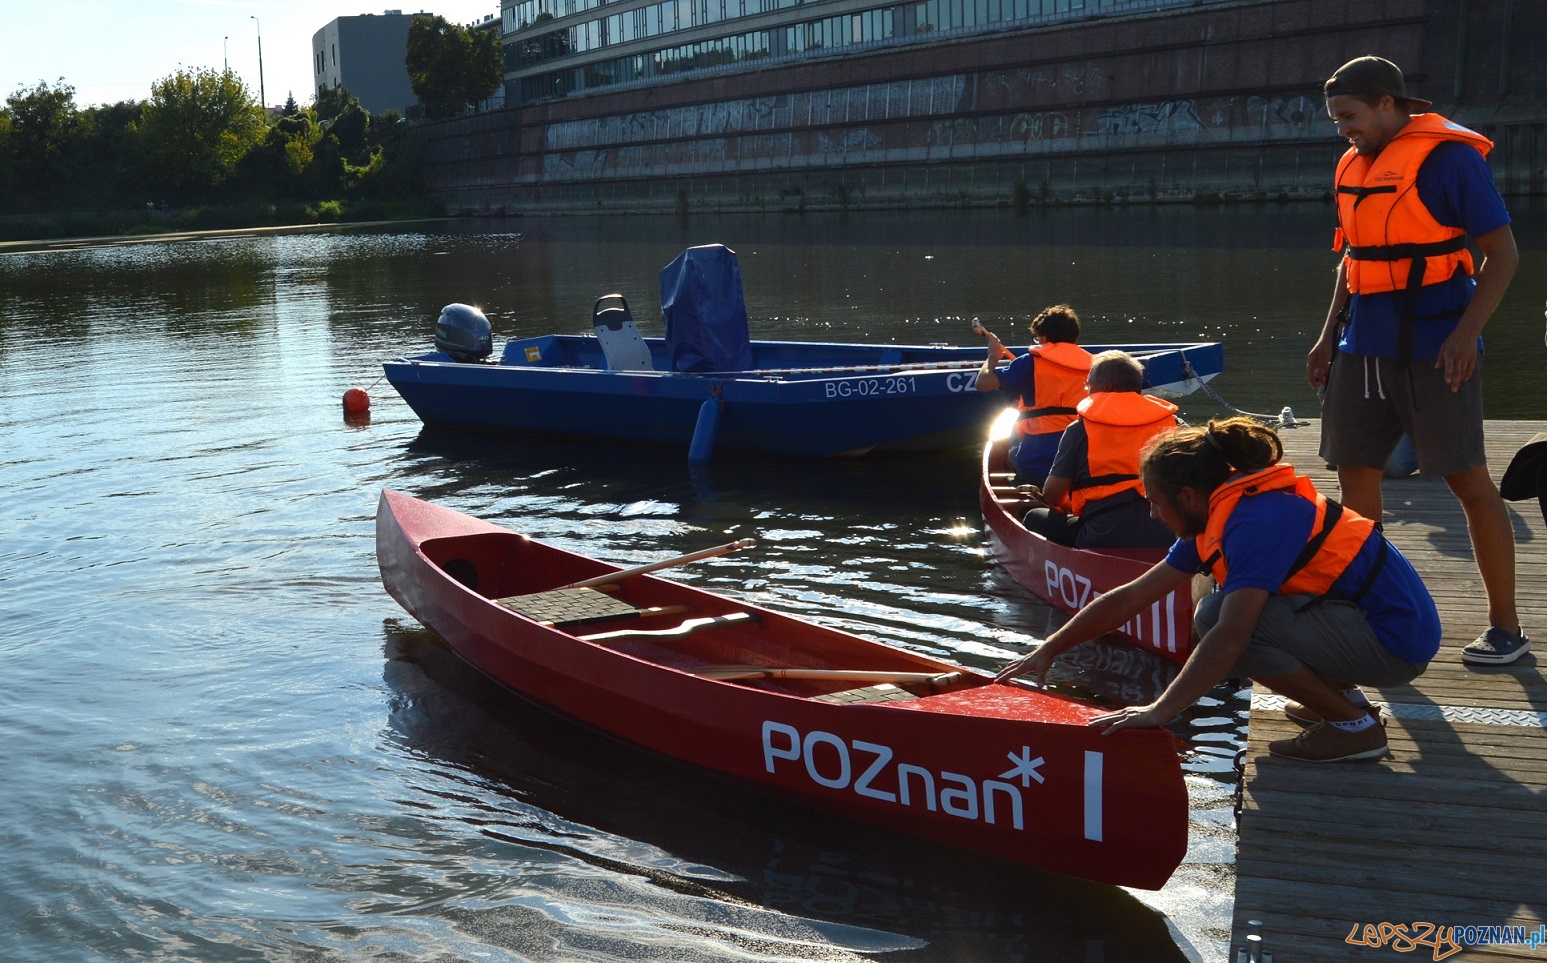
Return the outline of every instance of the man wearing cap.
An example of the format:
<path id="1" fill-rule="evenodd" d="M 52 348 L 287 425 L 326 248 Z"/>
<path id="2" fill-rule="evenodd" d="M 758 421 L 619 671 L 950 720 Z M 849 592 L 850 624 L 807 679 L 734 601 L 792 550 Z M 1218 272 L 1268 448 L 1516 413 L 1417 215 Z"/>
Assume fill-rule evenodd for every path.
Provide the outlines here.
<path id="1" fill-rule="evenodd" d="M 1516 608 L 1514 540 L 1507 510 L 1488 472 L 1484 448 L 1480 368 L 1481 332 L 1503 297 L 1519 261 L 1508 215 L 1485 160 L 1491 141 L 1430 111 L 1429 101 L 1407 95 L 1401 69 L 1383 58 L 1364 56 L 1344 64 L 1323 84 L 1328 113 L 1350 146 L 1337 165 L 1335 182 L 1339 224 L 1333 248 L 1344 254 L 1322 333 L 1308 356 L 1307 375 L 1313 388 L 1327 388 L 1320 455 L 1337 466 L 1344 504 L 1361 516 L 1382 518 L 1382 467 L 1404 432 L 1412 438 L 1422 474 L 1442 477 L 1461 503 L 1488 601 L 1490 627 L 1462 650 L 1464 661 L 1487 664 L 1511 663 L 1529 648 Z M 1474 266 L 1468 235 L 1483 253 L 1482 263 Z"/>

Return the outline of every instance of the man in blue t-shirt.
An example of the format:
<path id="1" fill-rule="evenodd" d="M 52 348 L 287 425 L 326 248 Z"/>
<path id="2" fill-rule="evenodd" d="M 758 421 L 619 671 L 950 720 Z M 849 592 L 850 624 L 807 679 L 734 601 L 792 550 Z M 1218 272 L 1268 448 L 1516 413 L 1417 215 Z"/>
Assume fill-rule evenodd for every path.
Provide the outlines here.
<path id="1" fill-rule="evenodd" d="M 1220 585 L 1200 602 L 1193 618 L 1199 639 L 1180 673 L 1154 702 L 1098 716 L 1090 724 L 1108 730 L 1162 726 L 1225 679 L 1245 676 L 1286 697 L 1285 714 L 1307 728 L 1298 737 L 1270 742 L 1270 753 L 1312 763 L 1380 758 L 1388 749 L 1384 725 L 1360 686 L 1389 687 L 1407 684 L 1423 672 L 1439 648 L 1440 624 L 1435 604 L 1413 567 L 1370 521 L 1323 499 L 1282 461 L 1282 444 L 1272 430 L 1244 416 L 1168 431 L 1145 448 L 1140 471 L 1153 514 L 1178 536 L 1166 558 L 1137 579 L 1097 597 L 1035 651 L 1011 662 L 995 677 L 1003 682 L 1024 674 L 1040 681 L 1059 653 L 1116 628 L 1207 571 Z"/>
<path id="2" fill-rule="evenodd" d="M 1003 392 L 1020 410 L 1009 452 L 1018 478 L 1041 487 L 1051 467 L 1063 431 L 1076 420 L 1078 403 L 1086 397 L 1085 380 L 1091 364 L 1091 355 L 1078 346 L 1081 324 L 1078 314 L 1067 303 L 1047 307 L 1034 318 L 1029 326 L 1034 340 L 1028 352 L 1013 359 L 1005 369 L 995 367 L 1008 353 L 997 336 L 975 321 L 974 327 L 987 343 L 988 354 L 975 379 L 976 390 Z"/>
<path id="3" fill-rule="evenodd" d="M 1345 254 L 1321 335 L 1307 357 L 1310 386 L 1326 390 L 1320 455 L 1337 466 L 1343 504 L 1367 518 L 1382 520 L 1382 469 L 1404 432 L 1411 438 L 1421 474 L 1442 477 L 1461 503 L 1487 596 L 1489 627 L 1461 652 L 1464 661 L 1485 664 L 1511 663 L 1527 651 L 1529 643 L 1516 611 L 1514 537 L 1506 508 L 1489 473 L 1484 448 L 1481 373 L 1481 332 L 1500 302 L 1520 261 L 1507 214 L 1485 159 L 1490 141 L 1429 111 L 1430 102 L 1406 95 L 1401 70 L 1381 57 L 1360 57 L 1342 66 L 1325 84 L 1327 111 L 1351 146 L 1340 162 L 1336 180 L 1340 223 L 1337 245 Z M 1474 273 L 1465 238 L 1472 238 L 1485 257 Z"/>

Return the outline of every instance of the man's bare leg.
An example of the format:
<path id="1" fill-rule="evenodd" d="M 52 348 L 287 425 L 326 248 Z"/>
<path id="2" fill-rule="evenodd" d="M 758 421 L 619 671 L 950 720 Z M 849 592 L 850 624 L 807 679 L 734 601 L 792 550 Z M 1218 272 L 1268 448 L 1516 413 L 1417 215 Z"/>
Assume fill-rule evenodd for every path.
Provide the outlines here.
<path id="1" fill-rule="evenodd" d="M 1516 602 L 1516 573 L 1514 536 L 1507 509 L 1485 465 L 1446 476 L 1445 481 L 1460 502 L 1465 513 L 1475 558 L 1488 598 L 1489 624 L 1516 634 L 1521 629 Z"/>
<path id="2" fill-rule="evenodd" d="M 1383 469 L 1360 466 L 1348 466 L 1338 465 L 1341 504 L 1360 515 L 1379 523 L 1383 517 L 1383 502 L 1382 491 Z"/>

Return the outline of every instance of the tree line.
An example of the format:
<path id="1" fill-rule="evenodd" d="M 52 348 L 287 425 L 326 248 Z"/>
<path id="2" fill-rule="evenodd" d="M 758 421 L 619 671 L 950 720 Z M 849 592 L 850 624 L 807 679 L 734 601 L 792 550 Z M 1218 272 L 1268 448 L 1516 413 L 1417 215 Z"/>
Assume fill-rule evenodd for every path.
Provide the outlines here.
<path id="1" fill-rule="evenodd" d="M 173 228 L 228 227 L 430 213 L 407 136 L 408 123 L 395 110 L 372 116 L 345 87 L 321 91 L 309 106 L 299 106 L 292 96 L 272 119 L 234 72 L 182 68 L 153 84 L 148 99 L 80 108 L 66 79 L 16 89 L 0 107 L 0 215 L 32 215 L 22 224 L 0 225 L 0 237 L 83 232 L 108 234 L 139 229 L 150 222 Z M 469 31 L 438 16 L 418 16 L 410 26 L 404 64 L 427 117 L 455 116 L 489 96 L 504 79 L 498 37 L 488 31 Z"/>

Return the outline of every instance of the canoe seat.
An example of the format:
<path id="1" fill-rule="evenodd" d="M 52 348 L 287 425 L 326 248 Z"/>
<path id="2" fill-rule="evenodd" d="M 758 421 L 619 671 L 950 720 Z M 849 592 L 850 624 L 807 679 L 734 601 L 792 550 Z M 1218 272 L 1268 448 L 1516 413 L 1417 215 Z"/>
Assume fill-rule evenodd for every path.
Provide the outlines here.
<path id="1" fill-rule="evenodd" d="M 593 310 L 594 330 L 604 354 L 608 370 L 631 371 L 653 371 L 653 363 L 650 351 L 633 320 L 625 299 L 619 294 L 608 294 L 596 300 Z"/>
<path id="2" fill-rule="evenodd" d="M 644 610 L 591 588 L 562 589 L 495 599 L 497 604 L 541 623 L 557 626 L 585 624 L 640 616 Z"/>
<path id="3" fill-rule="evenodd" d="M 887 683 L 846 690 L 811 697 L 810 701 L 814 701 L 843 704 L 908 701 L 917 698 L 914 694 L 901 687 Z"/>

